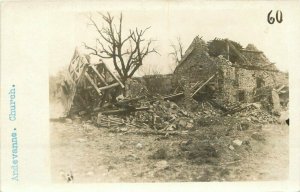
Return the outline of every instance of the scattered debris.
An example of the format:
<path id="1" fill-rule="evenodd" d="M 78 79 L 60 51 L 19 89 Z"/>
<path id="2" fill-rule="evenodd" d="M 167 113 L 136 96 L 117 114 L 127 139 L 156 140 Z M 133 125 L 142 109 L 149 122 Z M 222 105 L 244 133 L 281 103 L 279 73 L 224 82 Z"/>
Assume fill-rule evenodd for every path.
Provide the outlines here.
<path id="1" fill-rule="evenodd" d="M 136 77 L 121 80 L 101 61 L 92 64 L 88 55 L 81 54 L 76 50 L 69 66 L 66 77 L 54 86 L 59 90 L 51 95 L 58 97 L 62 103 L 66 113 L 63 120 L 70 127 L 81 127 L 88 136 L 75 139 L 76 144 L 85 144 L 93 136 L 91 124 L 108 133 L 108 139 L 113 142 L 118 138 L 130 134 L 146 136 L 154 135 L 154 142 L 158 143 L 162 140 L 172 140 L 168 145 L 155 148 L 143 140 L 139 139 L 128 143 L 122 140 L 118 144 L 117 148 L 124 151 L 130 148 L 129 153 L 121 157 L 128 163 L 143 159 L 142 155 L 148 151 L 152 153 L 148 157 L 154 172 L 169 169 L 175 155 L 172 146 L 178 146 L 175 150 L 178 157 L 194 164 L 206 164 L 222 166 L 230 165 L 243 161 L 247 153 L 252 150 L 253 143 L 262 144 L 255 141 L 265 141 L 266 137 L 262 132 L 262 125 L 279 123 L 278 117 L 281 110 L 287 111 L 289 102 L 287 80 L 288 74 L 280 72 L 275 67 L 265 56 L 263 52 L 250 45 L 245 48 L 239 47 L 227 39 L 214 39 L 224 44 L 228 48 L 220 54 L 212 56 L 207 43 L 200 38 L 196 37 L 177 66 L 173 74 Z M 208 180 L 213 170 L 203 170 L 203 178 L 196 176 L 200 180 Z M 63 175 L 67 182 L 71 182 L 73 178 L 72 172 Z M 89 166 L 85 174 L 91 177 L 95 174 Z M 220 172 L 221 178 L 229 175 L 229 171 L 225 169 Z M 109 172 L 115 166 L 109 165 L 107 169 Z M 105 149 L 113 148 L 110 144 Z M 132 154 L 134 150 L 138 155 Z"/>
<path id="2" fill-rule="evenodd" d="M 163 170 L 168 168 L 169 166 L 168 162 L 165 160 L 160 160 L 162 161 L 158 161 L 155 165 L 156 169 L 159 170 Z"/>
<path id="3" fill-rule="evenodd" d="M 140 143 L 137 143 L 136 146 L 137 149 L 142 149 L 143 147 L 144 146 Z"/>
<path id="4" fill-rule="evenodd" d="M 243 142 L 243 141 L 237 139 L 233 141 L 234 144 L 238 146 L 241 146 Z"/>
<path id="5" fill-rule="evenodd" d="M 231 145 L 229 145 L 229 149 L 232 150 L 236 149 Z"/>

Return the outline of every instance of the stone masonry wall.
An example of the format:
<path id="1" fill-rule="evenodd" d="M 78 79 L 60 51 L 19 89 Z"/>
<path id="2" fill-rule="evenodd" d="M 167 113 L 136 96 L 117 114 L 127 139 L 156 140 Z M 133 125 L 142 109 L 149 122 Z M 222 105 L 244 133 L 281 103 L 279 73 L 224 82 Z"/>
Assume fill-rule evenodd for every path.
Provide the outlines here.
<path id="1" fill-rule="evenodd" d="M 214 95 L 217 99 L 226 102 L 254 102 L 254 96 L 256 88 L 269 86 L 272 87 L 277 88 L 282 85 L 288 85 L 288 74 L 280 72 L 274 72 L 258 70 L 251 70 L 235 67 L 231 67 L 232 63 L 223 57 L 222 56 L 216 57 L 210 57 L 207 52 L 207 48 L 204 41 L 195 39 L 187 51 L 189 54 L 185 57 L 180 65 L 175 69 L 174 76 L 172 79 L 173 87 L 179 84 L 180 79 L 187 79 L 190 83 L 194 83 L 207 80 L 210 76 L 218 72 L 217 76 L 210 82 L 216 84 L 216 92 Z M 242 54 L 244 54 L 250 62 L 251 64 L 259 66 L 270 65 L 269 69 L 276 69 L 263 53 L 246 53 L 248 52 Z M 250 50 L 259 51 L 251 43 L 246 49 Z M 239 63 L 244 65 L 246 63 Z"/>
<path id="2" fill-rule="evenodd" d="M 206 80 L 212 75 L 216 72 L 217 68 L 213 59 L 214 58 L 211 58 L 207 52 L 207 48 L 204 41 L 200 40 L 203 42 L 197 44 L 193 49 L 193 51 L 185 58 L 184 62 L 177 67 L 174 73 L 173 83 L 178 84 L 178 83 L 182 77 L 183 77 L 192 83 L 195 83 L 202 80 Z"/>

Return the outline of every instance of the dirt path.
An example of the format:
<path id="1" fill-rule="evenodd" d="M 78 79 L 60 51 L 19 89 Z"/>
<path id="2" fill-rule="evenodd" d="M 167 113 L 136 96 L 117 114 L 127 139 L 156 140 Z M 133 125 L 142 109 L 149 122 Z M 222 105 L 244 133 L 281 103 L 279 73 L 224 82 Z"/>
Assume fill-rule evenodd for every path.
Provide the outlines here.
<path id="1" fill-rule="evenodd" d="M 197 130 L 185 136 L 175 136 L 145 135 L 129 133 L 127 130 L 113 133 L 104 128 L 97 128 L 89 124 L 51 122 L 51 150 L 52 174 L 54 182 L 66 182 L 64 176 L 71 171 L 74 177 L 74 182 L 78 183 L 87 182 L 149 182 L 210 181 L 261 180 L 277 180 L 287 178 L 288 172 L 288 127 L 285 125 L 265 125 L 260 132 L 263 138 L 251 138 L 251 135 L 258 130 L 251 130 L 243 133 L 243 138 L 240 133 L 234 133 L 233 136 L 219 137 L 218 140 L 223 140 L 219 143 L 223 152 L 216 158 L 212 158 L 208 163 L 196 163 L 200 161 L 186 159 L 192 155 L 186 156 L 187 151 L 182 149 L 183 144 L 187 146 L 190 141 L 190 135 L 195 136 L 192 138 L 199 138 Z M 224 141 L 227 140 L 231 141 L 234 137 L 247 139 L 251 142 L 241 151 L 237 145 L 234 150 L 230 150 Z M 167 149 L 160 154 L 158 149 Z M 229 160 L 233 157 L 234 161 Z M 220 162 L 214 162 L 216 159 Z"/>

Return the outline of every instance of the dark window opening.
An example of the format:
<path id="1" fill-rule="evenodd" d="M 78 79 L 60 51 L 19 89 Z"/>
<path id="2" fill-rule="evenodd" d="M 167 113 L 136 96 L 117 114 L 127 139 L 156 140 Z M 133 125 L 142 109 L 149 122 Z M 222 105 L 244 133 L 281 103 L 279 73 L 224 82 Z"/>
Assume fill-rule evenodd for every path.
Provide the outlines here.
<path id="1" fill-rule="evenodd" d="M 256 78 L 256 84 L 257 88 L 259 88 L 264 87 L 265 83 L 263 79 L 261 78 Z"/>
<path id="2" fill-rule="evenodd" d="M 221 93 L 223 90 L 224 85 L 224 81 L 221 77 L 221 79 L 218 79 L 218 88 Z"/>
<path id="3" fill-rule="evenodd" d="M 243 90 L 239 90 L 238 93 L 238 99 L 240 102 L 245 101 L 245 91 Z"/>

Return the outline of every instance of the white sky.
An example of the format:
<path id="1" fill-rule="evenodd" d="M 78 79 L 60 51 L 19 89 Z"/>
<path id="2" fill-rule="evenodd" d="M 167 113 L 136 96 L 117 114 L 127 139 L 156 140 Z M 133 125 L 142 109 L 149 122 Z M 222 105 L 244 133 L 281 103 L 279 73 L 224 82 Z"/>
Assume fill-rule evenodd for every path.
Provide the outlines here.
<path id="1" fill-rule="evenodd" d="M 284 71 L 288 71 L 288 43 L 285 37 L 289 35 L 288 24 L 288 20 L 291 16 L 287 10 L 292 6 L 281 6 L 284 20 L 282 24 L 275 24 L 271 25 L 266 22 L 267 15 L 270 10 L 270 6 L 262 6 L 258 4 L 250 6 L 252 4 L 240 4 L 240 6 L 232 6 L 230 3 L 222 6 L 209 6 L 205 4 L 202 6 L 195 6 L 186 4 L 172 3 L 157 3 L 150 6 L 143 6 L 143 4 L 121 9 L 95 9 L 103 12 L 110 11 L 116 18 L 122 10 L 123 14 L 123 31 L 127 33 L 129 28 L 145 28 L 151 25 L 151 29 L 147 33 L 147 37 L 157 40 L 153 45 L 161 55 L 153 54 L 149 56 L 144 63 L 146 69 L 152 68 L 157 69 L 162 73 L 166 73 L 170 72 L 170 66 L 173 61 L 169 54 L 171 52 L 170 41 L 175 42 L 177 37 L 180 37 L 186 49 L 196 35 L 202 36 L 205 41 L 213 39 L 216 37 L 223 38 L 227 38 L 241 43 L 244 47 L 251 43 L 264 52 L 271 62 L 275 62 L 278 68 Z M 68 65 L 73 54 L 75 47 L 83 48 L 82 42 L 87 42 L 90 46 L 94 45 L 97 34 L 92 26 L 88 26 L 87 10 L 79 11 L 58 11 L 50 16 L 49 29 L 52 29 L 50 35 L 52 40 L 49 47 L 50 53 L 51 65 L 49 68 L 51 74 L 55 73 L 63 66 Z M 99 18 L 99 24 L 101 25 L 101 18 L 95 15 L 95 18 Z M 277 10 L 274 1 L 272 9 Z"/>

